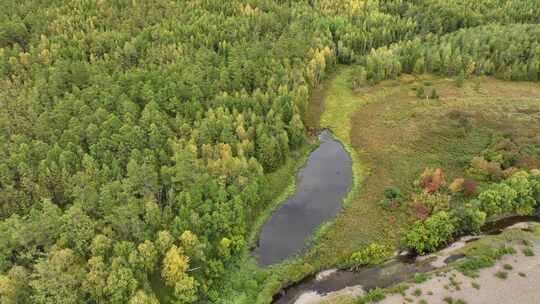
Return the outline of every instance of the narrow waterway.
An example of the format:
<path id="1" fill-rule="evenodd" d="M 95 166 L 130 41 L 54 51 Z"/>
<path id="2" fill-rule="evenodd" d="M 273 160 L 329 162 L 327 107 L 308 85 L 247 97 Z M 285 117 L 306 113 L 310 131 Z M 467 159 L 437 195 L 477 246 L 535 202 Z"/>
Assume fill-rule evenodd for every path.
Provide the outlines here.
<path id="1" fill-rule="evenodd" d="M 456 261 L 465 257 L 461 254 L 453 255 L 452 251 L 463 246 L 467 243 L 477 241 L 483 237 L 479 236 L 464 236 L 440 251 L 431 255 L 419 257 L 414 256 L 399 256 L 382 265 L 363 269 L 359 271 L 339 270 L 324 271 L 316 275 L 310 276 L 299 282 L 282 290 L 274 296 L 273 304 L 305 304 L 318 303 L 321 298 L 329 294 L 347 290 L 353 293 L 360 294 L 373 288 L 385 288 L 410 279 L 417 273 L 424 273 Z M 511 216 L 492 221 L 487 223 L 482 229 L 484 235 L 500 234 L 505 229 L 521 223 L 540 222 L 539 216 Z"/>
<path id="2" fill-rule="evenodd" d="M 334 138 L 328 130 L 323 130 L 319 136 L 320 144 L 310 155 L 304 168 L 299 170 L 296 193 L 292 196 L 278 209 L 272 215 L 262 228 L 259 236 L 257 248 L 253 252 L 260 265 L 266 266 L 281 262 L 305 249 L 306 244 L 318 226 L 325 222 L 334 218 L 341 209 L 342 200 L 350 190 L 352 182 L 352 160 L 340 142 Z"/>
<path id="3" fill-rule="evenodd" d="M 316 303 L 321 297 L 333 292 L 339 291 L 348 288 L 352 291 L 356 290 L 360 292 L 378 287 L 383 288 L 391 286 L 409 279 L 416 273 L 422 273 L 427 272 L 433 269 L 428 263 L 408 263 L 400 261 L 396 259 L 380 266 L 363 269 L 358 272 L 343 270 L 336 270 L 327 275 L 321 276 L 322 275 L 308 277 L 303 281 L 290 287 L 285 289 L 274 297 L 273 304 L 303 304 Z"/>

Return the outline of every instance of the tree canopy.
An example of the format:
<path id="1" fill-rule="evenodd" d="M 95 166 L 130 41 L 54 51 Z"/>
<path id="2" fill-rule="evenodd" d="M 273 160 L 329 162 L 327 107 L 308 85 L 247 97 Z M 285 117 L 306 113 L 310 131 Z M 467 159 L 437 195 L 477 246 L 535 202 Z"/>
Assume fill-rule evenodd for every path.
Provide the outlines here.
<path id="1" fill-rule="evenodd" d="M 295 1 L 249 0 L 143 1 L 137 0 L 3 1 L 0 15 L 0 231 L 0 303 L 159 303 L 156 289 L 169 289 L 175 303 L 213 302 L 220 298 L 221 279 L 246 248 L 247 237 L 264 193 L 270 192 L 266 174 L 280 168 L 293 151 L 306 143 L 305 115 L 312 91 L 336 64 L 360 63 L 366 80 L 374 82 L 408 72 L 430 72 L 444 74 L 487 74 L 509 79 L 540 79 L 539 28 L 525 24 L 506 27 L 495 25 L 459 30 L 487 24 L 538 23 L 540 8 L 534 0 L 486 0 L 352 1 L 309 0 Z M 490 190 L 501 196 L 506 183 Z M 440 234 L 446 234 L 451 227 L 443 226 Z"/>

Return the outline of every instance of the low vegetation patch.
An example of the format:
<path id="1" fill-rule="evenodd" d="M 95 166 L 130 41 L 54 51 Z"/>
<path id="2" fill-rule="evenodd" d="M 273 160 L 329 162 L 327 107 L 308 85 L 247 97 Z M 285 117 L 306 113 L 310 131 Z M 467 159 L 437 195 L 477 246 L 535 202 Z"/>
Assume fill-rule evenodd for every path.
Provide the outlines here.
<path id="1" fill-rule="evenodd" d="M 529 247 L 526 247 L 522 249 L 522 253 L 526 256 L 534 256 L 535 254 L 533 250 Z"/>
<path id="2" fill-rule="evenodd" d="M 494 275 L 500 279 L 507 279 L 508 275 L 508 272 L 504 271 L 497 271 Z"/>
<path id="3" fill-rule="evenodd" d="M 358 269 L 364 266 L 373 265 L 379 264 L 390 257 L 392 253 L 390 246 L 377 244 L 374 243 L 361 250 L 356 252 L 351 255 L 351 263 L 353 264 L 352 269 Z"/>

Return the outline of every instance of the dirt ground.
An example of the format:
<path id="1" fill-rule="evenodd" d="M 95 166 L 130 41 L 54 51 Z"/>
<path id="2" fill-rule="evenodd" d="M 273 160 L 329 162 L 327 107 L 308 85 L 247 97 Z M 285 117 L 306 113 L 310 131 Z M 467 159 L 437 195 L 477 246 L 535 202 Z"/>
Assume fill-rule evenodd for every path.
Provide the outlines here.
<path id="1" fill-rule="evenodd" d="M 405 298 L 412 299 L 414 303 L 419 303 L 423 300 L 429 304 L 446 303 L 453 299 L 451 303 L 488 304 L 535 304 L 540 303 L 540 293 L 538 288 L 540 284 L 540 242 L 536 241 L 533 247 L 535 256 L 524 256 L 519 247 L 516 254 L 504 257 L 493 267 L 480 270 L 478 278 L 467 277 L 455 270 L 446 273 L 444 277 L 435 276 L 420 284 L 411 285 L 405 296 L 397 294 L 389 296 L 379 303 L 384 304 L 395 304 L 410 303 Z M 507 272 L 507 279 L 502 279 L 497 276 L 496 272 Z M 504 265 L 510 265 L 513 269 L 505 270 Z M 477 284 L 478 289 L 473 286 L 473 282 Z M 421 295 L 416 291 L 420 289 Z M 455 302 L 460 300 L 465 302 Z"/>

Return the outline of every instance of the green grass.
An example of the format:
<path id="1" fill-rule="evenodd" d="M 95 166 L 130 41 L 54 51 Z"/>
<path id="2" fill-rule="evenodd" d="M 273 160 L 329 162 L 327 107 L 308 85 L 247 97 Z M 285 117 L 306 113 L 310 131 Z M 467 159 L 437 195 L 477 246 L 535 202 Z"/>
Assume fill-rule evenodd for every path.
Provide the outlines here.
<path id="1" fill-rule="evenodd" d="M 429 278 L 429 276 L 425 273 L 418 273 L 414 275 L 413 282 L 419 284 L 424 282 L 428 280 Z"/>
<path id="2" fill-rule="evenodd" d="M 471 282 L 471 286 L 476 289 L 478 289 L 476 290 L 480 289 L 480 284 L 479 284 L 475 282 Z"/>
<path id="3" fill-rule="evenodd" d="M 370 290 L 364 295 L 364 296 L 358 299 L 356 299 L 355 304 L 365 304 L 382 301 L 382 300 L 386 298 L 387 293 L 385 289 L 379 288 L 375 288 Z"/>
<path id="4" fill-rule="evenodd" d="M 320 126 L 323 128 L 330 128 L 338 138 L 347 145 L 350 145 L 351 117 L 360 106 L 366 104 L 366 100 L 355 96 L 350 88 L 350 71 L 352 70 L 346 68 L 341 70 L 339 74 L 334 78 L 332 83 L 327 89 L 324 104 L 324 112 L 320 118 Z"/>
<path id="5" fill-rule="evenodd" d="M 465 254 L 466 258 L 464 261 L 456 263 L 456 268 L 465 275 L 471 277 L 476 277 L 478 270 L 485 268 L 493 267 L 497 261 L 506 255 L 511 255 L 517 253 L 512 244 L 522 244 L 524 240 L 528 242 L 532 239 L 538 236 L 537 225 L 535 225 L 532 232 L 523 231 L 519 229 L 509 229 L 498 235 L 492 235 L 471 243 L 456 251 L 452 254 Z M 506 264 L 502 266 L 505 270 L 509 270 L 513 269 L 512 265 Z"/>

